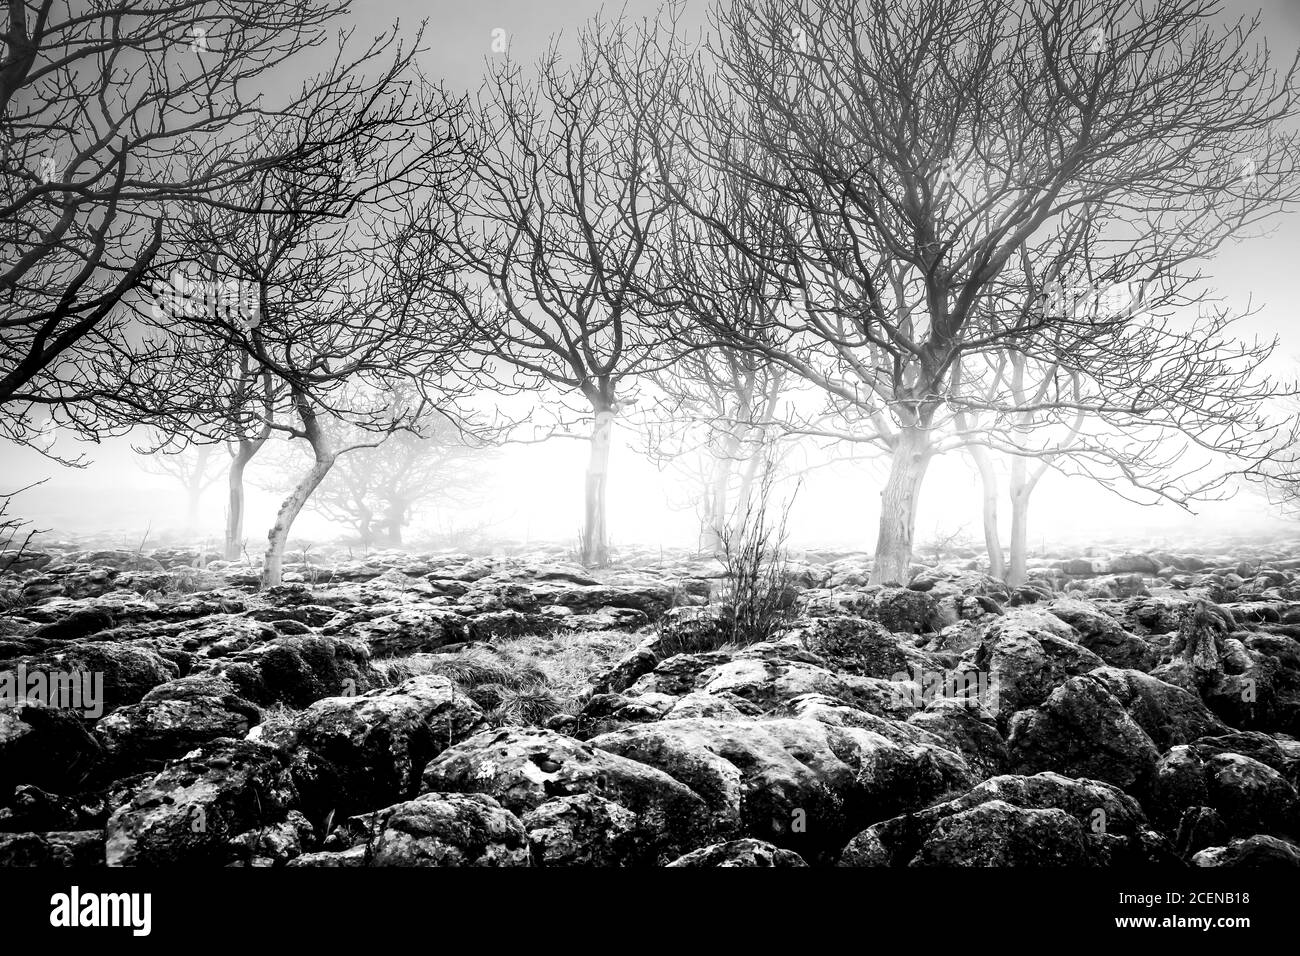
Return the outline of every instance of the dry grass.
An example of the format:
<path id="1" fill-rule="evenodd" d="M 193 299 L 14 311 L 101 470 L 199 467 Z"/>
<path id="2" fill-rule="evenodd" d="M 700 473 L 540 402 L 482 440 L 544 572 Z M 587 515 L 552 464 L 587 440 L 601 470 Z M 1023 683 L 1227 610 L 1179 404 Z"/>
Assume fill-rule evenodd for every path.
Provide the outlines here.
<path id="1" fill-rule="evenodd" d="M 283 703 L 278 702 L 269 706 L 262 708 L 262 719 L 258 726 L 262 728 L 261 734 L 263 738 L 273 735 L 289 727 L 298 712 Z"/>
<path id="2" fill-rule="evenodd" d="M 617 632 L 605 632 L 516 637 L 451 653 L 429 653 L 375 662 L 393 684 L 425 673 L 447 677 L 484 710 L 493 726 L 527 726 L 540 724 L 555 714 L 577 710 L 579 693 L 585 690 L 592 678 L 623 656 L 639 641 L 639 635 Z"/>
<path id="3" fill-rule="evenodd" d="M 788 566 L 786 517 L 789 505 L 782 507 L 779 518 L 774 524 L 769 514 L 772 498 L 772 474 L 769 469 L 765 474 L 756 496 L 748 502 L 735 525 L 720 529 L 721 559 L 724 569 L 719 598 L 724 614 L 723 640 L 744 645 L 770 640 L 793 618 L 796 592 Z"/>

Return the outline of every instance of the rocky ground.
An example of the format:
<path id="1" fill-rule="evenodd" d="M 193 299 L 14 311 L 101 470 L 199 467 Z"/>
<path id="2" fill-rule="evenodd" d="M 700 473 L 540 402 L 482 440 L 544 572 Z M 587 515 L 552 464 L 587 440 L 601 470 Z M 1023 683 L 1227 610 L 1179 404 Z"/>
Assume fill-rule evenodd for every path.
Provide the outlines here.
<path id="1" fill-rule="evenodd" d="M 1012 590 L 981 572 L 972 553 L 915 570 L 908 587 L 868 587 L 866 555 L 808 553 L 795 563 L 789 620 L 774 639 L 745 646 L 730 642 L 717 606 L 718 564 L 686 555 L 632 554 L 615 567 L 592 572 L 567 562 L 560 549 L 492 556 L 314 551 L 289 564 L 284 585 L 259 594 L 256 568 L 181 549 L 135 551 L 47 545 L 0 577 L 0 705 L 0 864 L 383 866 L 393 865 L 954 866 L 1300 865 L 1300 546 L 1234 544 L 1182 553 L 1061 554 L 1037 560 L 1029 585 Z M 32 697 L 32 679 L 97 674 L 103 685 L 96 701 Z"/>

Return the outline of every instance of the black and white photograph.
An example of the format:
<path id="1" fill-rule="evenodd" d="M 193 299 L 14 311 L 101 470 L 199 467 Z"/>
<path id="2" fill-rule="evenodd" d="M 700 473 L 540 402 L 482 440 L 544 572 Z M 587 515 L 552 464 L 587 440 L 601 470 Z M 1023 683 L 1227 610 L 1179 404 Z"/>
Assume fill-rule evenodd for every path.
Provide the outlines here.
<path id="1" fill-rule="evenodd" d="M 288 940 L 389 914 L 456 913 L 459 893 L 497 901 L 490 921 L 536 927 L 513 903 L 552 890 L 547 932 L 561 933 L 607 893 L 627 934 L 640 922 L 784 923 L 780 900 L 797 893 L 857 921 L 913 902 L 1151 941 L 1196 932 L 1226 942 L 1294 924 L 1300 825 L 1300 0 L 4 0 L 0 15 L 0 919 L 57 940 L 194 939 L 246 905 L 296 913 L 265 933 Z M 786 869 L 760 878 L 671 870 Z"/>

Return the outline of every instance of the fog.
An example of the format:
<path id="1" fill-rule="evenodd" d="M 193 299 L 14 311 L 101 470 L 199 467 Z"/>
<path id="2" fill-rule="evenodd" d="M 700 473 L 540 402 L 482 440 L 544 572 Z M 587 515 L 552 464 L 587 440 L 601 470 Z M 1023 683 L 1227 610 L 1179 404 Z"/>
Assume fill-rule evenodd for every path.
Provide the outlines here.
<path id="1" fill-rule="evenodd" d="M 3 463 L 7 489 L 46 479 L 16 499 L 16 511 L 53 534 L 107 533 L 123 545 L 135 545 L 149 533 L 153 545 L 166 536 L 220 545 L 225 512 L 224 474 L 202 495 L 199 526 L 190 534 L 185 528 L 186 494 L 177 480 L 143 472 L 128 436 L 90 445 L 64 437 L 51 450 L 67 458 L 83 453 L 92 463 L 77 469 L 62 467 L 27 449 L 7 449 Z M 581 522 L 587 441 L 558 437 L 536 445 L 504 445 L 478 507 L 438 509 L 436 495 L 416 511 L 406 538 L 414 546 L 458 531 L 485 540 L 573 545 Z M 1191 512 L 1167 503 L 1148 507 L 1131 503 L 1083 478 L 1049 473 L 1035 493 L 1030 532 L 1030 545 L 1085 545 L 1110 540 L 1150 545 L 1168 539 L 1300 532 L 1300 523 L 1286 520 L 1257 493 L 1247 488 L 1228 500 L 1196 504 Z M 835 463 L 781 479 L 774 497 L 788 503 L 789 544 L 796 548 L 870 549 L 874 541 L 882 473 L 868 461 Z M 699 520 L 688 500 L 692 491 L 679 474 L 648 461 L 634 435 L 626 428 L 615 432 L 609 493 L 611 546 L 697 547 Z M 917 521 L 917 539 L 922 549 L 931 538 L 962 532 L 972 543 L 980 540 L 978 479 L 964 455 L 954 453 L 937 460 L 927 477 Z M 283 495 L 261 487 L 275 473 L 257 458 L 248 471 L 247 550 L 257 556 Z M 349 529 L 308 508 L 295 524 L 293 541 L 315 543 L 349 540 Z"/>
<path id="2" fill-rule="evenodd" d="M 0 449 L 0 490 L 10 491 L 40 481 L 16 500 L 12 510 L 54 534 L 109 533 L 126 541 L 183 533 L 186 495 L 174 480 L 142 471 L 129 434 L 90 446 L 60 433 L 51 451 L 65 458 L 85 458 L 85 467 L 67 468 L 11 444 Z M 645 16 L 658 9 L 658 0 L 636 0 L 616 7 L 589 0 L 556 5 L 526 0 L 492 0 L 471 4 L 373 0 L 355 6 L 349 16 L 361 37 L 396 19 L 407 29 L 427 17 L 421 68 L 454 90 L 475 91 L 493 55 L 491 44 L 505 30 L 512 57 L 526 64 L 536 59 L 554 39 L 565 49 L 576 29 L 597 13 Z M 488 538 L 526 542 L 572 543 L 581 523 L 586 443 L 575 436 L 537 444 L 504 446 L 476 507 L 438 508 L 435 496 L 416 512 L 408 536 L 413 541 L 456 532 L 474 532 Z M 1225 501 L 1199 503 L 1190 511 L 1168 504 L 1135 505 L 1088 481 L 1049 473 L 1035 493 L 1030 538 L 1031 543 L 1087 542 L 1104 537 L 1152 541 L 1168 536 L 1271 533 L 1296 527 L 1248 489 Z M 1269 232 L 1224 246 L 1211 266 L 1207 286 L 1226 307 L 1252 314 L 1240 327 L 1241 332 L 1282 340 L 1270 370 L 1284 376 L 1293 374 L 1300 341 L 1294 317 L 1293 264 L 1300 245 L 1300 221 L 1290 214 L 1271 221 Z M 809 447 L 793 457 L 820 465 L 800 474 L 797 466 L 777 484 L 777 497 L 786 503 L 791 546 L 871 549 L 884 472 L 865 461 L 825 464 L 825 454 Z M 621 422 L 615 430 L 608 492 L 611 544 L 670 547 L 698 544 L 699 523 L 681 474 L 647 460 L 634 424 Z M 954 452 L 935 461 L 926 479 L 917 520 L 917 543 L 962 531 L 974 541 L 979 540 L 979 482 L 967 456 Z M 282 495 L 262 488 L 272 466 L 262 457 L 250 466 L 245 529 L 249 552 L 256 554 Z M 1266 0 L 1241 6 L 1263 10 L 1265 35 L 1278 50 L 1292 50 L 1300 43 L 1300 8 L 1291 0 Z M 220 542 L 225 511 L 224 486 L 220 479 L 203 495 L 199 526 L 190 534 Z M 308 508 L 293 527 L 295 540 L 328 541 L 346 537 L 347 529 Z M 683 8 L 682 23 L 704 29 L 704 3 L 689 2 Z M 304 76 L 327 61 L 320 49 L 296 62 Z"/>

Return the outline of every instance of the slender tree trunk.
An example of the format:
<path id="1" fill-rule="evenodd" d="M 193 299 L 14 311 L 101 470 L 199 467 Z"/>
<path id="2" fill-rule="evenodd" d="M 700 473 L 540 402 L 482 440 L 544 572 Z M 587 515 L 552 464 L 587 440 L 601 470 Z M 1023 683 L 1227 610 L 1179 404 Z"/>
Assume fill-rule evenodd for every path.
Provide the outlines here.
<path id="1" fill-rule="evenodd" d="M 892 451 L 890 473 L 881 494 L 881 506 L 878 537 L 870 580 L 871 584 L 907 584 L 910 574 L 916 515 L 920 492 L 931 456 L 929 429 L 918 426 L 901 428 Z"/>
<path id="2" fill-rule="evenodd" d="M 706 553 L 719 554 L 722 550 L 722 532 L 727 525 L 729 514 L 729 505 L 728 494 L 735 463 L 735 456 L 739 446 L 739 440 L 733 431 L 729 433 L 720 457 L 715 460 L 713 481 L 708 504 L 703 537 L 703 546 Z"/>
<path id="3" fill-rule="evenodd" d="M 1020 586 L 1026 581 L 1027 573 L 1028 509 L 1033 485 L 1027 478 L 1027 465 L 1023 458 L 1018 457 L 1013 460 L 1011 468 L 1010 495 L 1012 515 L 1010 554 L 1010 568 L 1007 578 L 1007 583 L 1013 586 Z"/>
<path id="4" fill-rule="evenodd" d="M 761 480 L 767 482 L 774 461 L 769 454 L 769 425 L 775 414 L 784 379 L 784 373 L 777 370 L 772 372 L 766 394 L 758 416 L 760 424 L 751 427 L 746 437 L 754 443 L 752 452 L 748 456 L 743 473 L 736 506 L 732 516 L 733 525 L 749 509 L 752 490 L 761 466 L 763 472 Z"/>
<path id="5" fill-rule="evenodd" d="M 209 460 L 211 453 L 211 446 L 204 445 L 199 447 L 197 451 L 194 468 L 189 477 L 186 489 L 187 497 L 186 531 L 192 535 L 198 525 L 200 504 Z"/>
<path id="6" fill-rule="evenodd" d="M 268 535 L 268 547 L 264 559 L 261 583 L 263 589 L 282 583 L 283 557 L 288 537 L 294 522 L 311 495 L 326 476 L 335 461 L 332 453 L 322 456 L 318 453 L 316 461 L 281 505 L 275 521 Z"/>
<path id="7" fill-rule="evenodd" d="M 186 533 L 192 535 L 198 524 L 202 489 L 198 485 L 198 479 L 194 478 L 190 481 L 186 490 L 187 494 L 186 519 L 185 525 Z"/>
<path id="8" fill-rule="evenodd" d="M 967 449 L 976 466 L 981 479 L 982 493 L 982 516 L 984 536 L 990 567 L 989 573 L 994 578 L 1005 579 L 1006 571 L 1005 557 L 1001 546 L 998 519 L 998 485 L 996 472 L 987 448 L 980 446 L 972 446 Z"/>
<path id="9" fill-rule="evenodd" d="M 387 544 L 401 546 L 403 542 L 403 535 L 402 531 L 406 509 L 405 503 L 401 501 L 391 503 L 387 510 L 385 523 Z"/>
<path id="10" fill-rule="evenodd" d="M 268 537 L 268 545 L 264 559 L 261 580 L 261 589 L 281 584 L 284 551 L 293 523 L 313 493 L 327 475 L 337 458 L 337 452 L 331 449 L 313 410 L 304 398 L 298 398 L 299 415 L 304 420 L 304 431 L 314 453 L 314 463 L 282 503 Z"/>
<path id="11" fill-rule="evenodd" d="M 357 523 L 360 542 L 368 550 L 373 544 L 375 535 L 373 524 L 373 513 L 364 504 L 358 503 L 357 508 Z"/>
<path id="12" fill-rule="evenodd" d="M 763 450 L 761 444 L 747 459 L 743 472 L 736 502 L 729 517 L 730 523 L 733 528 L 738 520 L 743 516 L 749 507 L 753 487 L 759 466 L 763 457 Z"/>
<path id="13" fill-rule="evenodd" d="M 608 539 L 606 519 L 606 483 L 608 471 L 610 449 L 615 413 L 610 410 L 598 410 L 595 415 L 591 438 L 590 455 L 586 476 L 585 499 L 585 516 L 583 532 L 583 563 L 590 566 L 600 566 L 608 563 Z"/>
<path id="14" fill-rule="evenodd" d="M 245 505 L 244 474 L 247 465 L 256 453 L 256 447 L 253 442 L 241 441 L 237 451 L 233 457 L 228 471 L 228 509 L 226 519 L 225 544 L 225 560 L 234 561 L 239 559 L 244 538 L 243 530 Z"/>

